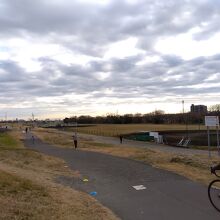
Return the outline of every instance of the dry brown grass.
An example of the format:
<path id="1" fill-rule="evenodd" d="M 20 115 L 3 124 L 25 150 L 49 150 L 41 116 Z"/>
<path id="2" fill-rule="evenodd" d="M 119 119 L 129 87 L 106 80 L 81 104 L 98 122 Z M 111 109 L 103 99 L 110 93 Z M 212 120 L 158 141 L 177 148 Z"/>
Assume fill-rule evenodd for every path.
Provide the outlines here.
<path id="1" fill-rule="evenodd" d="M 16 133 L 10 133 L 8 138 L 12 135 L 11 137 L 16 139 L 17 145 L 0 147 L 0 209 L 5 211 L 0 213 L 0 219 L 8 220 L 9 219 L 30 219 L 34 220 L 43 219 L 77 220 L 90 219 L 94 220 L 103 219 L 115 220 L 118 219 L 111 211 L 104 207 L 93 198 L 84 193 L 76 191 L 72 188 L 66 187 L 55 182 L 57 176 L 79 177 L 81 175 L 76 171 L 74 172 L 68 168 L 64 161 L 60 159 L 44 155 L 34 151 L 25 149 L 18 140 L 22 139 L 22 134 Z"/>
<path id="2" fill-rule="evenodd" d="M 34 151 L 26 149 L 13 149 L 15 150 L 9 149 L 1 149 L 0 152 L 0 162 L 5 164 L 19 168 L 20 168 L 34 172 L 40 172 L 41 175 L 44 175 L 52 178 L 56 175 L 60 174 L 65 175 L 74 175 L 74 172 L 64 168 L 66 167 L 66 163 L 62 160 L 54 157 L 44 155 Z"/>
<path id="3" fill-rule="evenodd" d="M 1 212 L 0 217 L 2 219 L 34 219 L 35 216 L 42 217 L 42 215 L 46 214 L 46 208 L 50 202 L 48 198 L 49 194 L 46 192 L 45 188 L 41 187 L 38 185 L 27 179 L 22 178 L 13 174 L 6 172 L 1 169 L 0 176 L 0 188 L 1 192 L 0 199 L 1 210 L 4 210 L 4 212 Z M 37 213 L 40 212 L 40 214 Z"/>
<path id="4" fill-rule="evenodd" d="M 49 129 L 37 128 L 33 130 L 34 135 L 38 137 L 42 140 L 47 143 L 49 143 L 56 146 L 62 146 L 66 148 L 72 148 L 73 146 L 73 139 L 71 135 L 71 133 L 65 132 L 60 131 L 56 129 Z"/>
<path id="5" fill-rule="evenodd" d="M 91 134 L 95 135 L 106 136 L 117 136 L 121 134 L 126 134 L 134 132 L 143 131 L 155 131 L 174 130 L 184 130 L 186 129 L 186 125 L 174 124 L 97 124 L 97 125 L 85 127 L 78 127 L 77 130 L 81 133 Z M 188 125 L 188 129 L 191 130 L 198 130 L 198 125 Z M 75 128 L 67 128 L 68 131 L 75 131 Z M 200 129 L 205 129 L 205 126 L 200 126 Z"/>

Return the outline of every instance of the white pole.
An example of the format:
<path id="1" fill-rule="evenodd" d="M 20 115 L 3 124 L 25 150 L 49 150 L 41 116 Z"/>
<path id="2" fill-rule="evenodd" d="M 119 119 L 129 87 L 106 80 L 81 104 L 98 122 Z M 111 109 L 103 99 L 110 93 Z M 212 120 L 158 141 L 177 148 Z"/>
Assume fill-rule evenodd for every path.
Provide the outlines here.
<path id="1" fill-rule="evenodd" d="M 75 132 L 77 136 L 77 116 L 75 116 Z"/>
<path id="2" fill-rule="evenodd" d="M 184 100 L 182 100 L 182 105 L 183 113 L 184 115 Z"/>
<path id="3" fill-rule="evenodd" d="M 220 157 L 220 152 L 219 139 L 219 126 L 216 126 L 217 140 L 217 146 L 218 154 Z"/>
<path id="4" fill-rule="evenodd" d="M 209 155 L 209 159 L 211 157 L 211 153 L 210 144 L 210 133 L 209 126 L 207 126 L 208 139 L 208 143 Z"/>

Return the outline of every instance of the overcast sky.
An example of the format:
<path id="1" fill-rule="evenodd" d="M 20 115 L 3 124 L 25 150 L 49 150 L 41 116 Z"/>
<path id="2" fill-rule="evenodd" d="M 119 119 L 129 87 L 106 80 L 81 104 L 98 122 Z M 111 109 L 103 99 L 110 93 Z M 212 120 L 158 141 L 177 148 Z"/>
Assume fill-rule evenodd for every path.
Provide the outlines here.
<path id="1" fill-rule="evenodd" d="M 185 100 L 185 109 L 189 111 L 189 107 L 192 103 L 210 105 L 220 103 L 220 0 L 0 0 L 0 119 L 4 119 L 6 112 L 9 118 L 29 118 L 33 112 L 37 118 L 62 118 L 67 116 L 87 114 L 94 115 L 104 115 L 108 113 L 145 113 L 160 109 L 166 112 L 181 112 L 182 108 L 181 100 Z"/>

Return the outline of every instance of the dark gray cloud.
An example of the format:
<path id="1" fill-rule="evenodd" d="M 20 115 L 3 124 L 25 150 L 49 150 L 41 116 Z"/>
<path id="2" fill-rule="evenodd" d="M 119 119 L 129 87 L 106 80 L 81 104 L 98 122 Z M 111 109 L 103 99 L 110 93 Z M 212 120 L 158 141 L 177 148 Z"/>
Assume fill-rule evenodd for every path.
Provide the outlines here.
<path id="1" fill-rule="evenodd" d="M 85 54 L 90 54 L 100 56 L 104 51 L 106 44 L 133 36 L 139 39 L 138 45 L 144 49 L 149 49 L 157 39 L 163 36 L 171 36 L 175 34 L 184 33 L 194 27 L 201 26 L 201 33 L 196 36 L 205 35 L 205 32 L 212 34 L 220 29 L 218 28 L 219 20 L 219 9 L 217 1 L 200 1 L 196 0 L 192 1 L 183 0 L 177 1 L 172 0 L 168 1 L 155 0 L 137 1 L 138 3 L 130 4 L 123 0 L 118 1 L 114 0 L 105 5 L 81 3 L 77 1 L 55 1 L 57 4 L 52 1 L 47 1 L 41 0 L 37 1 L 21 0 L 3 0 L 0 6 L 0 19 L 1 35 L 11 36 L 13 34 L 20 35 L 24 38 L 29 35 L 48 36 L 51 40 L 58 41 L 70 49 L 74 50 L 78 50 Z M 202 27 L 203 22 L 208 22 L 208 26 Z"/>
<path id="2" fill-rule="evenodd" d="M 152 64 L 148 64 L 140 66 L 136 65 L 137 57 L 131 57 L 123 59 L 113 59 L 107 62 L 91 62 L 90 66 L 86 67 L 75 65 L 66 66 L 56 61 L 52 61 L 49 59 L 43 59 L 44 67 L 40 72 L 30 73 L 21 68 L 15 63 L 1 62 L 0 69 L 4 74 L 1 74 L 1 85 L 0 90 L 1 94 L 17 94 L 21 97 L 30 96 L 38 97 L 51 96 L 58 96 L 70 93 L 89 94 L 96 91 L 100 91 L 100 95 L 107 88 L 114 91 L 110 96 L 117 97 L 123 97 L 124 91 L 134 97 L 142 96 L 150 94 L 154 96 L 160 96 L 170 94 L 174 95 L 180 93 L 186 95 L 193 94 L 203 90 L 207 92 L 204 88 L 197 88 L 196 86 L 206 83 L 208 78 L 216 74 L 216 78 L 212 81 L 217 82 L 220 78 L 219 70 L 220 64 L 220 56 L 215 55 L 207 58 L 198 58 L 188 61 L 184 61 L 178 57 L 174 56 L 161 56 L 162 60 Z M 96 76 L 100 72 L 109 72 L 109 76 L 103 79 Z M 111 68 L 107 71 L 105 69 L 105 64 L 110 64 Z M 53 75 L 55 70 L 60 73 L 59 76 Z M 184 87 L 186 91 L 183 93 Z M 192 89 L 194 85 L 196 88 Z"/>

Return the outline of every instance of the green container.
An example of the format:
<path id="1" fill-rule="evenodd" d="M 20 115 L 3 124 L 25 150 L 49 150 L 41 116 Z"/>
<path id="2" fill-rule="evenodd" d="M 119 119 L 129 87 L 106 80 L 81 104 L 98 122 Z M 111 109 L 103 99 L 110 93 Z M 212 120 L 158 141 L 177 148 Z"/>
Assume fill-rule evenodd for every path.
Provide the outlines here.
<path id="1" fill-rule="evenodd" d="M 150 136 L 149 137 L 149 133 L 136 133 L 134 134 L 133 134 L 126 136 L 127 139 L 141 141 L 153 141 L 154 139 L 154 137 Z"/>

